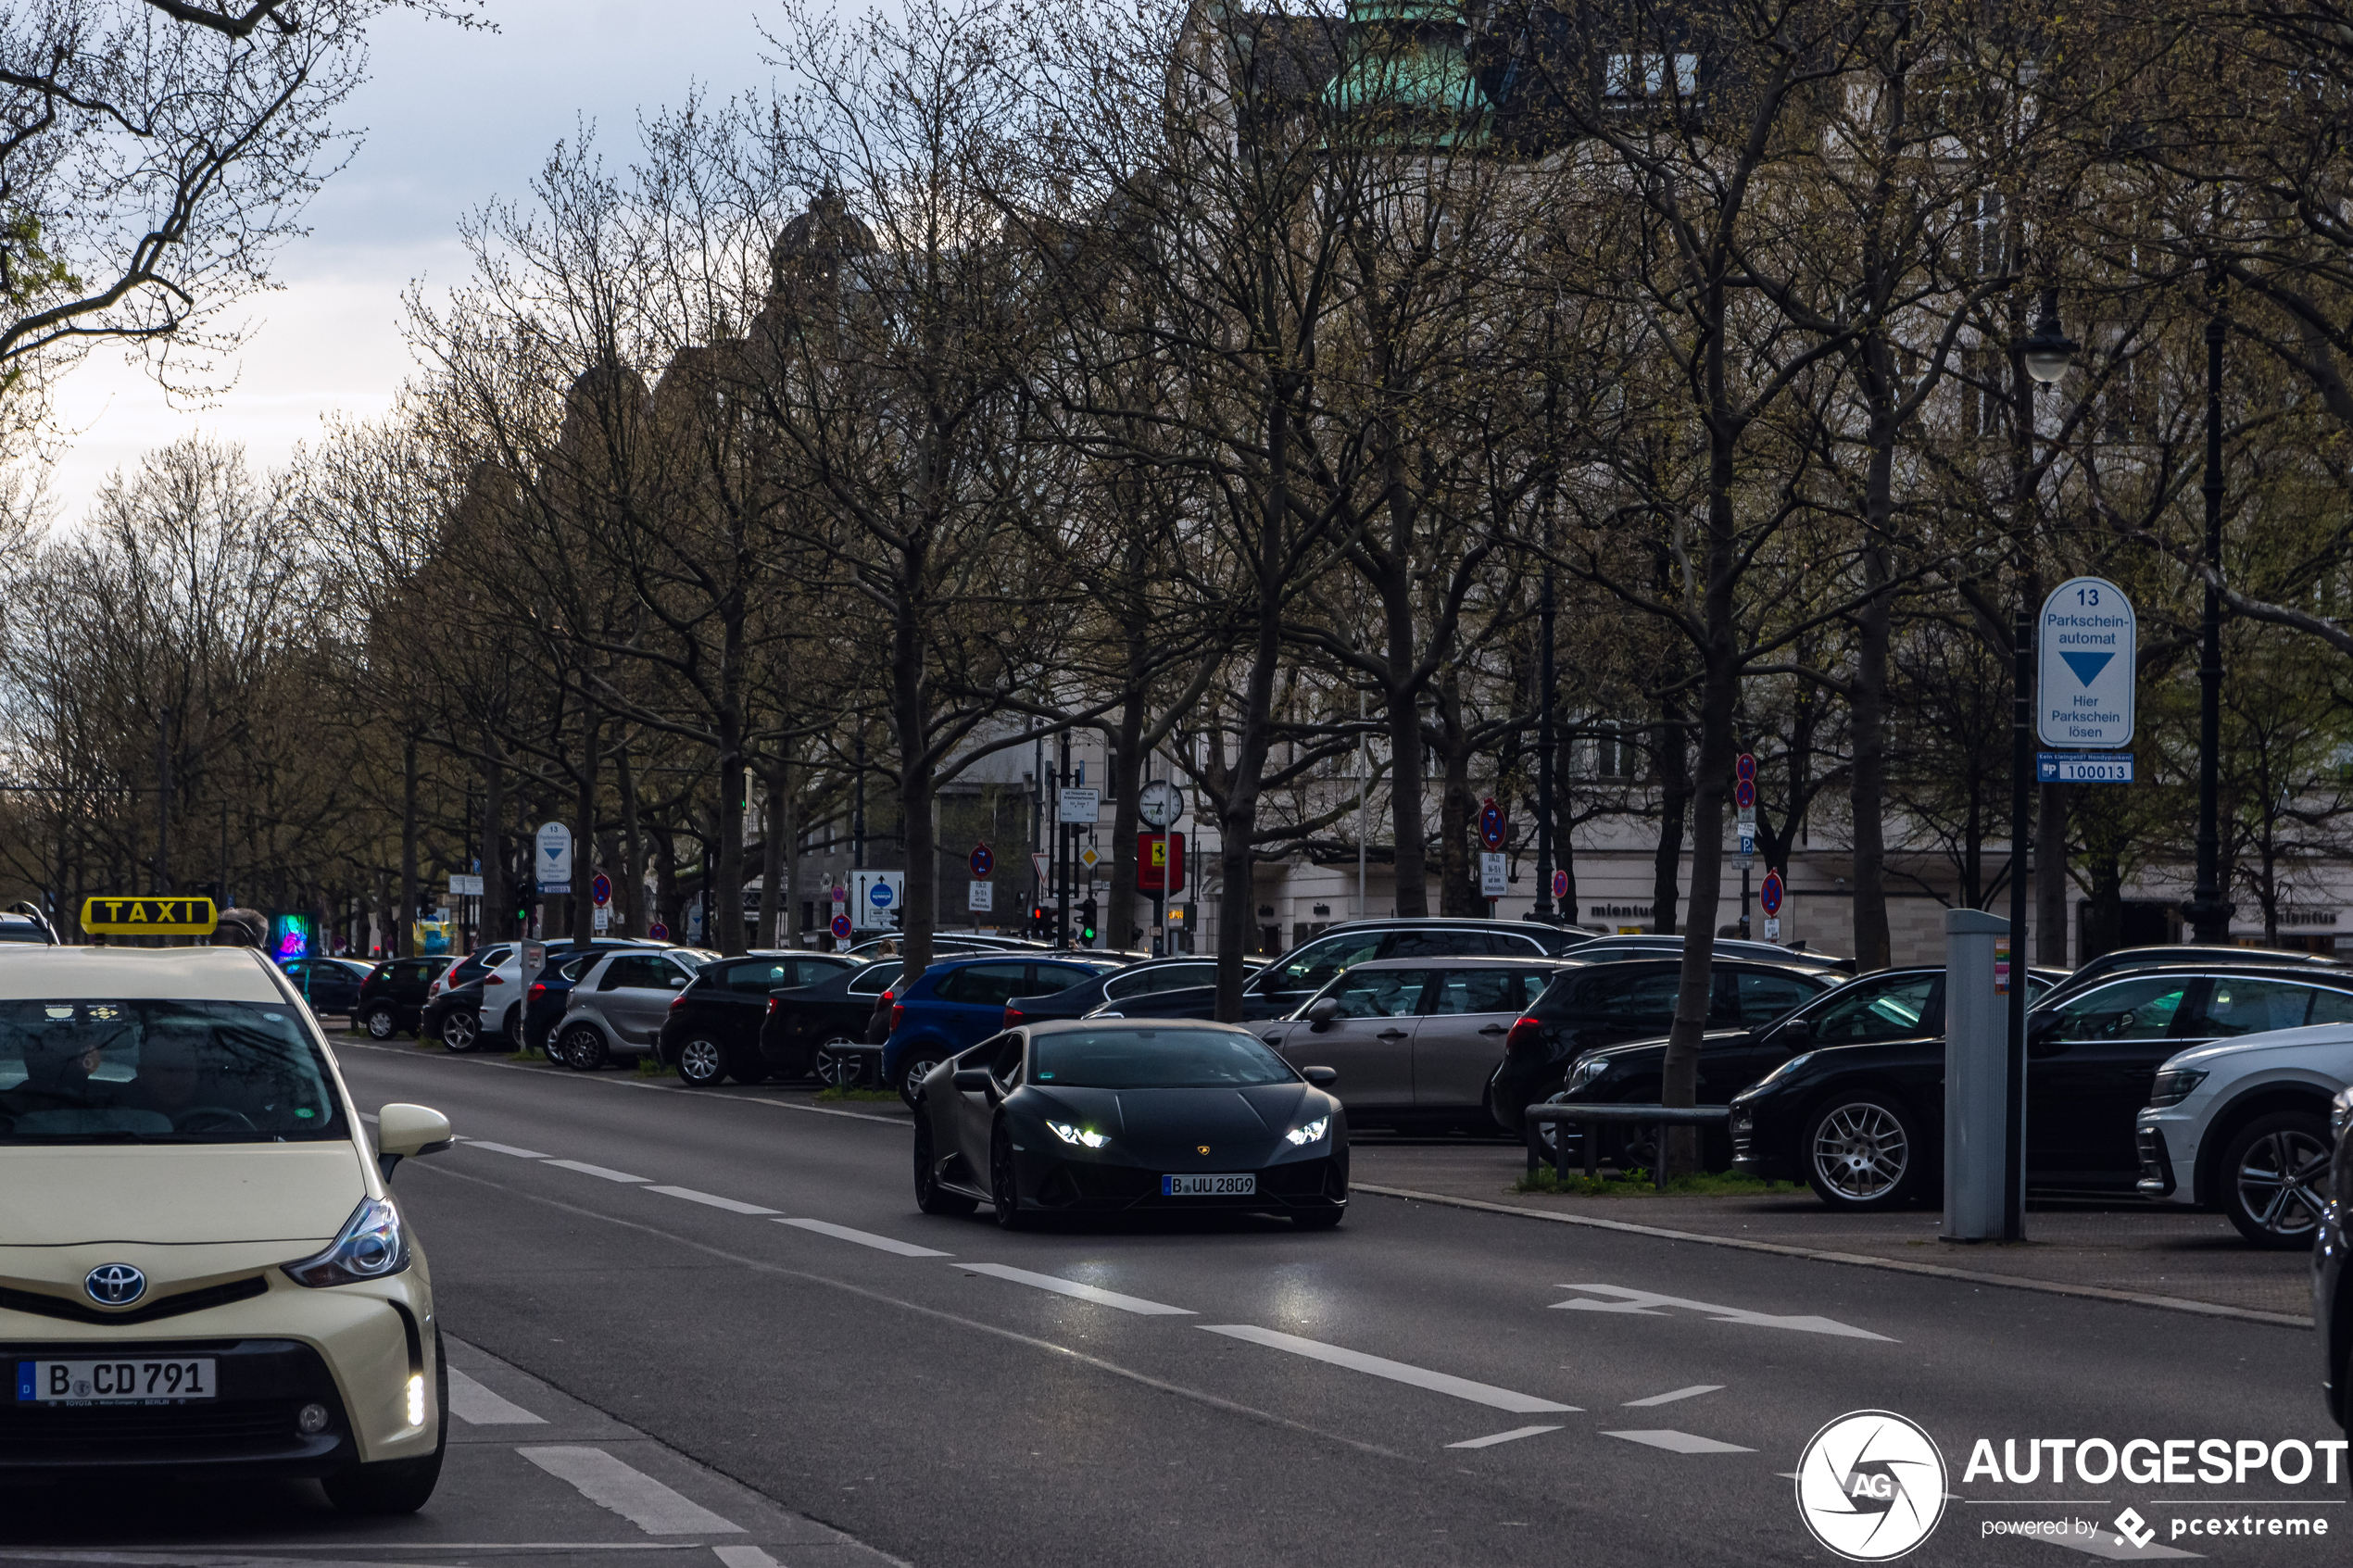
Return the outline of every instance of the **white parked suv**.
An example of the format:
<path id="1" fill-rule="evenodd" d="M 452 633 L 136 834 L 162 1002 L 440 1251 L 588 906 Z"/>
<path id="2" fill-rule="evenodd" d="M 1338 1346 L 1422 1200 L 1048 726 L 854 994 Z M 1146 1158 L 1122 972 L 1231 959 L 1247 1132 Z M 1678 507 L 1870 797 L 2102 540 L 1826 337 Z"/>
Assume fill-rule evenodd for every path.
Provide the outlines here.
<path id="1" fill-rule="evenodd" d="M 2220 1039 L 2181 1052 L 2163 1062 L 2135 1123 L 2143 1194 L 2155 1199 L 2221 1210 L 2249 1241 L 2269 1248 L 2296 1248 L 2312 1244 L 2328 1194 L 2331 1159 L 2330 1101 L 2353 1082 L 2353 992 L 2312 992 L 2308 1022 Z"/>

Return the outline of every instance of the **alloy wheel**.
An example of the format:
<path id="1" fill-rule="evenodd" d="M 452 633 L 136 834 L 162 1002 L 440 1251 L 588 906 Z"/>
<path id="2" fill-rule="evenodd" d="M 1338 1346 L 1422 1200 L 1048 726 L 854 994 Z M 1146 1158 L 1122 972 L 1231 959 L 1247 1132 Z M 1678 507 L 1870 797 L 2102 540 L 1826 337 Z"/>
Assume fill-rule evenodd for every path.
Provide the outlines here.
<path id="1" fill-rule="evenodd" d="M 1848 1201 L 1868 1202 L 1884 1198 L 1902 1182 L 1908 1167 L 1910 1148 L 1902 1123 L 1883 1106 L 1864 1102 L 1842 1106 L 1824 1116 L 1817 1125 L 1812 1152 L 1813 1167 L 1821 1183 Z"/>
<path id="2" fill-rule="evenodd" d="M 693 1086 L 708 1086 L 717 1084 L 725 1072 L 724 1055 L 718 1044 L 702 1036 L 687 1040 L 680 1049 L 677 1069 L 681 1081 Z"/>
<path id="3" fill-rule="evenodd" d="M 462 1011 L 452 1011 L 442 1022 L 441 1036 L 446 1048 L 452 1052 L 463 1053 L 472 1051 L 478 1042 L 479 1022 L 474 1015 Z"/>
<path id="4" fill-rule="evenodd" d="M 2235 1177 L 2237 1200 L 2246 1215 L 2266 1234 L 2284 1239 L 2306 1240 L 2316 1231 L 2324 1207 L 2332 1152 L 2318 1139 L 2300 1130 L 2287 1127 L 2256 1138 L 2239 1160 Z"/>

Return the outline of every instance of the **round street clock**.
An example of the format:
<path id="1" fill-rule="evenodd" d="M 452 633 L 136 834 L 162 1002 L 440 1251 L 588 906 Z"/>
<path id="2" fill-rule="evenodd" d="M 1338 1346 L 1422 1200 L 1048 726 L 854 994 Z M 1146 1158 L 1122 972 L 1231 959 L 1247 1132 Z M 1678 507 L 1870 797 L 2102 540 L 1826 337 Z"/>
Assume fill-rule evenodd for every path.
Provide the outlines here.
<path id="1" fill-rule="evenodd" d="M 1172 781 L 1157 780 L 1142 785 L 1138 797 L 1138 809 L 1142 820 L 1155 830 L 1165 830 L 1185 813 L 1185 801 L 1182 788 Z"/>

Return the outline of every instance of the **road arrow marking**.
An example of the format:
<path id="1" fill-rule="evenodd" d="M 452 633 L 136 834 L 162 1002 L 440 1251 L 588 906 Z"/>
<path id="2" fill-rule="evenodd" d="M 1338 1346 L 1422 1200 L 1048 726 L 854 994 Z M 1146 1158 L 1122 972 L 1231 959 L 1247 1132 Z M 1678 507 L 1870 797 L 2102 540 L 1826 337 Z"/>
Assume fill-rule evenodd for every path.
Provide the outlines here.
<path id="1" fill-rule="evenodd" d="M 1570 1310 L 1636 1315 L 1665 1315 L 1656 1309 L 1670 1306 L 1702 1313 L 1722 1322 L 1894 1343 L 1894 1339 L 1817 1315 L 1776 1315 L 1605 1285 L 1571 1283 L 1561 1287 L 1619 1299 L 1612 1300 L 1576 1298 L 1552 1304 L 1552 1310 Z"/>

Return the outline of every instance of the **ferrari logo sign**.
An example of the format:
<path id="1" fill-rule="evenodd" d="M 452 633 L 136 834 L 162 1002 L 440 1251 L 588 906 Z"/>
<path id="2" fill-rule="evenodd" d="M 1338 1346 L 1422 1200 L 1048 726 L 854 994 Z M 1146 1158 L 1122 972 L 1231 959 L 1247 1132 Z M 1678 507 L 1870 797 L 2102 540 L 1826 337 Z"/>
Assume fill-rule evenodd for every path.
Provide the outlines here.
<path id="1" fill-rule="evenodd" d="M 85 900 L 82 916 L 82 930 L 93 935 L 207 935 L 213 933 L 218 922 L 216 907 L 210 897 L 92 897 Z"/>

